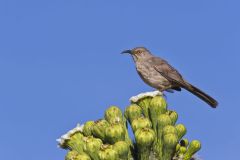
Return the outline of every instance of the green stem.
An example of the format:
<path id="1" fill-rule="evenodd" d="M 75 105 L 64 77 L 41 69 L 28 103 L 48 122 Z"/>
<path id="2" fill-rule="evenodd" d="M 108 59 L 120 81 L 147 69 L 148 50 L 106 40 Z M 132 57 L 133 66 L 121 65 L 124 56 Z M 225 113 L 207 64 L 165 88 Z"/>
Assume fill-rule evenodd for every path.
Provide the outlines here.
<path id="1" fill-rule="evenodd" d="M 142 147 L 139 147 L 138 154 L 138 160 L 149 160 L 150 152 L 150 148 L 144 146 L 140 146 Z"/>

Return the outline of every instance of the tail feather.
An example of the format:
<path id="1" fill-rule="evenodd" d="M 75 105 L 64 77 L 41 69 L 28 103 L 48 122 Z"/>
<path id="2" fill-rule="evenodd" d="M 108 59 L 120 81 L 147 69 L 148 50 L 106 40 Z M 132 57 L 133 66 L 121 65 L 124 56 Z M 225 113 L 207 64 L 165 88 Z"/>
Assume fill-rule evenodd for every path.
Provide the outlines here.
<path id="1" fill-rule="evenodd" d="M 182 87 L 195 95 L 204 101 L 208 104 L 213 108 L 216 108 L 218 104 L 218 102 L 213 98 L 196 87 L 186 82 L 185 81 L 185 85 L 182 86 Z"/>

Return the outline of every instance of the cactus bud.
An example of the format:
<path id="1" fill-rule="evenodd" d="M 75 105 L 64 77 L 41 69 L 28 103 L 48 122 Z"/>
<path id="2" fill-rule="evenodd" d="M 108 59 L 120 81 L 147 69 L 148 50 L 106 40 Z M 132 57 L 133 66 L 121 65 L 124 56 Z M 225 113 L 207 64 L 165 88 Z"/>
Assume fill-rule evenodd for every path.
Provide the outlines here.
<path id="1" fill-rule="evenodd" d="M 69 140 L 67 140 L 65 145 L 71 150 L 74 150 L 78 152 L 79 153 L 83 153 L 83 135 L 79 132 L 78 132 L 74 133 L 74 134 L 70 136 Z"/>
<path id="2" fill-rule="evenodd" d="M 153 130 L 149 128 L 141 128 L 139 129 L 135 132 L 135 136 L 138 149 L 138 159 L 143 160 L 148 160 L 150 153 L 151 147 L 153 143 L 155 138 L 155 134 Z"/>
<path id="3" fill-rule="evenodd" d="M 156 132 L 157 122 L 157 118 L 160 114 L 164 114 L 167 110 L 167 105 L 165 99 L 161 96 L 156 96 L 152 98 L 150 104 L 149 109 L 150 119 L 151 119 L 154 131 Z"/>
<path id="4" fill-rule="evenodd" d="M 85 136 L 91 136 L 92 134 L 92 128 L 94 124 L 94 121 L 89 121 L 85 123 L 83 129 L 83 131 L 82 131 Z"/>
<path id="5" fill-rule="evenodd" d="M 195 153 L 201 149 L 201 143 L 197 140 L 193 140 L 189 145 L 189 146 L 184 156 L 184 160 L 190 160 Z"/>
<path id="6" fill-rule="evenodd" d="M 149 128 L 142 128 L 138 129 L 135 133 L 135 135 L 136 141 L 139 146 L 143 146 L 147 147 L 151 146 L 155 137 L 155 134 L 153 130 Z"/>
<path id="7" fill-rule="evenodd" d="M 160 160 L 161 158 L 162 160 L 163 141 L 162 143 L 163 139 L 162 141 L 163 137 L 163 128 L 168 125 L 171 125 L 172 122 L 170 116 L 166 114 L 162 114 L 158 116 L 157 123 L 157 143 L 154 148 L 154 149 L 157 154 Z"/>
<path id="8" fill-rule="evenodd" d="M 124 114 L 127 119 L 128 119 L 129 123 L 132 123 L 133 120 L 142 116 L 142 110 L 139 106 L 135 104 L 131 104 L 131 105 L 127 107 Z"/>
<path id="9" fill-rule="evenodd" d="M 119 158 L 124 159 L 122 160 L 128 159 L 128 155 L 130 148 L 129 149 L 129 144 L 127 142 L 123 141 L 120 141 L 116 142 L 113 146 L 113 150 L 114 148 L 115 152 L 116 150 L 119 156 Z"/>
<path id="10" fill-rule="evenodd" d="M 187 149 L 186 147 L 182 146 L 179 148 L 179 154 L 183 154 L 182 155 L 186 153 Z"/>
<path id="11" fill-rule="evenodd" d="M 165 114 L 162 114 L 158 116 L 157 123 L 157 136 L 158 140 L 161 140 L 162 138 L 162 132 L 164 127 L 168 125 L 172 125 L 170 124 L 172 123 L 169 115 Z"/>
<path id="12" fill-rule="evenodd" d="M 166 112 L 167 108 L 167 104 L 165 100 L 162 96 L 156 96 L 152 98 L 150 104 L 152 106 L 158 106 L 158 108 L 162 108 L 160 110 L 160 114 L 162 114 Z"/>
<path id="13" fill-rule="evenodd" d="M 180 142 L 180 145 L 186 147 L 188 146 L 189 142 L 185 137 L 184 140 L 183 138 Z"/>
<path id="14" fill-rule="evenodd" d="M 62 135 L 58 140 L 57 138 L 58 146 L 64 149 L 66 149 L 75 150 L 79 152 L 79 153 L 82 152 L 83 143 L 82 138 L 83 136 L 81 132 L 82 132 L 83 125 L 77 124 L 77 126 L 66 133 L 67 134 Z"/>
<path id="15" fill-rule="evenodd" d="M 163 150 L 163 159 L 166 160 L 170 160 L 173 155 L 175 151 L 178 140 L 178 138 L 176 134 L 169 133 L 171 134 L 167 134 L 163 136 L 163 141 L 164 145 Z"/>
<path id="16" fill-rule="evenodd" d="M 168 134 L 167 134 L 163 136 L 164 147 L 169 148 L 175 148 L 177 144 L 178 140 L 178 139 L 177 135 L 176 135 L 172 133 Z"/>
<path id="17" fill-rule="evenodd" d="M 179 143 L 176 145 L 176 151 L 180 151 L 179 150 L 181 146 Z"/>
<path id="18" fill-rule="evenodd" d="M 137 103 L 142 109 L 143 113 L 146 118 L 149 118 L 149 108 L 152 97 L 145 97 L 143 98 L 138 100 Z"/>
<path id="19" fill-rule="evenodd" d="M 66 156 L 65 159 L 66 160 L 91 160 L 91 159 L 88 155 L 84 153 L 78 154 L 77 152 L 73 151 L 69 151 Z"/>
<path id="20" fill-rule="evenodd" d="M 138 118 L 133 120 L 131 125 L 134 132 L 136 132 L 137 129 L 144 128 L 151 128 L 151 122 L 148 118 L 140 117 Z"/>
<path id="21" fill-rule="evenodd" d="M 76 159 L 73 160 L 91 160 L 91 159 L 87 154 L 83 153 L 82 153 L 78 155 L 77 155 Z M 72 159 L 71 158 L 71 160 L 72 160 Z"/>
<path id="22" fill-rule="evenodd" d="M 172 122 L 170 116 L 166 114 L 161 114 L 160 116 L 159 114 L 157 121 L 158 119 L 157 123 L 158 121 L 158 129 L 159 127 L 162 128 L 167 125 L 171 125 Z"/>
<path id="23" fill-rule="evenodd" d="M 98 158 L 98 154 L 97 154 L 101 147 L 102 143 L 101 139 L 96 138 L 92 137 L 85 137 L 84 142 L 85 140 L 84 150 L 92 159 L 96 159 L 97 160 Z"/>
<path id="24" fill-rule="evenodd" d="M 117 151 L 115 151 L 111 145 L 103 145 L 98 154 L 99 160 L 119 160 L 119 159 Z"/>
<path id="25" fill-rule="evenodd" d="M 163 135 L 166 135 L 172 133 L 173 134 L 177 134 L 177 131 L 175 127 L 170 125 L 168 125 L 164 127 L 163 130 Z"/>
<path id="26" fill-rule="evenodd" d="M 118 123 L 122 123 L 123 121 L 123 116 L 121 111 L 118 107 L 114 106 L 112 106 L 108 108 L 105 112 L 105 116 L 104 116 L 107 121 L 111 124 Z"/>
<path id="27" fill-rule="evenodd" d="M 113 124 L 106 128 L 105 133 L 106 138 L 105 140 L 111 144 L 113 144 L 118 141 L 124 140 L 125 138 L 125 129 L 122 124 Z"/>
<path id="28" fill-rule="evenodd" d="M 179 140 L 185 135 L 187 131 L 185 126 L 183 124 L 179 124 L 174 127 L 177 129 L 178 140 Z"/>
<path id="29" fill-rule="evenodd" d="M 172 125 L 176 125 L 175 124 L 178 118 L 178 116 L 177 112 L 173 111 L 169 111 L 171 110 L 167 111 L 166 115 L 167 113 L 170 117 L 172 122 Z"/>
<path id="30" fill-rule="evenodd" d="M 65 157 L 65 160 L 75 160 L 78 154 L 79 153 L 74 150 L 71 151 L 69 151 Z"/>
<path id="31" fill-rule="evenodd" d="M 94 136 L 103 140 L 104 142 L 105 138 L 105 132 L 106 128 L 110 125 L 109 124 L 106 120 L 102 119 L 103 120 L 96 121 L 94 125 L 93 124 L 92 132 Z"/>

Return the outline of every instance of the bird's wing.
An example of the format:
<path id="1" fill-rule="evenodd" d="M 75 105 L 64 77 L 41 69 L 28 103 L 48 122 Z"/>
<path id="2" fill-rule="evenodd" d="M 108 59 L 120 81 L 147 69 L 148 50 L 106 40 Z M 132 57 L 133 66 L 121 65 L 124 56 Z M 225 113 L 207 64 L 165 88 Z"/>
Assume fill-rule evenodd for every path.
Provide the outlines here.
<path id="1" fill-rule="evenodd" d="M 178 86 L 181 85 L 179 86 L 185 85 L 184 81 L 180 73 L 164 60 L 157 57 L 151 57 L 153 58 L 149 59 L 151 62 L 151 63 L 157 72 L 158 72 L 169 81 Z"/>

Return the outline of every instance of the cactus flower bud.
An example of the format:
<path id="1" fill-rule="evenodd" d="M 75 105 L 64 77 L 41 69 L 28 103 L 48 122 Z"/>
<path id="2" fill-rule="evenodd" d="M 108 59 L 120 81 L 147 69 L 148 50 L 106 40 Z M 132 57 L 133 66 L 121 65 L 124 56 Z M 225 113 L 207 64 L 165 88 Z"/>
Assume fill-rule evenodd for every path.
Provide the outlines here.
<path id="1" fill-rule="evenodd" d="M 82 132 L 83 126 L 84 125 L 77 124 L 77 126 L 66 133 L 67 134 L 62 135 L 58 140 L 57 138 L 58 146 L 64 149 L 69 149 L 73 150 L 76 149 L 80 153 L 82 150 L 82 138 L 83 136 L 81 132 Z"/>
<path id="2" fill-rule="evenodd" d="M 70 151 L 66 154 L 65 159 L 66 160 L 75 160 L 78 154 L 78 152 L 74 150 L 73 150 L 71 151 Z"/>
<path id="3" fill-rule="evenodd" d="M 183 124 L 179 124 L 174 127 L 177 129 L 178 140 L 179 140 L 185 135 L 187 131 L 185 126 Z"/>
<path id="4" fill-rule="evenodd" d="M 117 151 L 116 152 L 113 148 L 113 146 L 109 145 L 103 145 L 99 152 L 98 153 L 99 160 L 119 160 L 118 154 Z"/>
<path id="5" fill-rule="evenodd" d="M 131 124 L 133 120 L 142 116 L 142 110 L 139 106 L 135 104 L 131 104 L 131 105 L 127 107 L 124 114 L 127 119 L 129 122 Z"/>
<path id="6" fill-rule="evenodd" d="M 111 144 L 113 144 L 118 141 L 125 140 L 125 129 L 122 124 L 114 124 L 110 125 L 110 126 L 106 128 L 105 133 L 105 138 L 106 138 L 105 140 Z"/>
<path id="7" fill-rule="evenodd" d="M 65 144 L 67 147 L 68 148 L 71 150 L 74 150 L 78 152 L 79 153 L 83 153 L 83 143 L 84 145 L 83 140 L 83 135 L 79 132 L 77 132 L 72 135 L 70 137 L 66 142 Z"/>
<path id="8" fill-rule="evenodd" d="M 130 100 L 132 103 L 136 103 L 137 104 L 142 108 L 144 116 L 147 118 L 149 118 L 149 113 L 148 109 L 152 98 L 156 96 L 162 95 L 162 92 L 156 91 L 152 91 L 154 92 L 148 92 L 142 93 L 136 96 L 130 98 Z"/>
<path id="9" fill-rule="evenodd" d="M 160 114 L 164 114 L 167 110 L 167 105 L 165 99 L 161 96 L 156 96 L 152 98 L 150 104 L 149 109 L 150 119 L 151 119 L 154 131 L 156 132 L 157 128 L 156 130 L 157 126 L 157 118 Z"/>
<path id="10" fill-rule="evenodd" d="M 155 152 L 156 152 L 158 157 L 160 158 L 158 159 L 162 159 L 163 141 L 163 128 L 168 125 L 171 125 L 172 123 L 170 116 L 166 114 L 162 114 L 158 116 L 157 123 L 157 143 L 154 147 Z"/>
<path id="11" fill-rule="evenodd" d="M 160 116 L 159 114 L 157 121 L 158 119 L 157 123 L 158 121 L 158 129 L 159 127 L 162 128 L 167 125 L 171 125 L 172 122 L 170 116 L 166 114 L 161 114 Z"/>
<path id="12" fill-rule="evenodd" d="M 79 154 L 75 151 L 69 151 L 66 156 L 65 159 L 66 160 L 91 160 L 91 159 L 87 154 L 83 153 Z"/>
<path id="13" fill-rule="evenodd" d="M 155 135 L 154 131 L 152 129 L 148 128 L 142 128 L 138 129 L 135 133 L 135 135 L 136 141 L 138 145 L 148 147 L 152 145 Z"/>
<path id="14" fill-rule="evenodd" d="M 182 146 L 179 148 L 179 154 L 183 154 L 182 155 L 186 153 L 187 149 L 186 147 Z"/>
<path id="15" fill-rule="evenodd" d="M 176 151 L 180 151 L 179 150 L 181 146 L 179 143 L 176 145 Z"/>
<path id="16" fill-rule="evenodd" d="M 81 153 L 83 154 L 79 154 L 76 158 L 76 160 L 91 160 L 91 159 L 87 154 Z M 74 158 L 74 160 L 75 160 L 75 159 Z"/>
<path id="17" fill-rule="evenodd" d="M 94 121 L 89 121 L 84 124 L 83 131 L 82 131 L 85 136 L 91 136 L 92 134 L 92 130 L 94 123 Z"/>
<path id="18" fill-rule="evenodd" d="M 161 108 L 160 113 L 161 114 L 165 113 L 167 109 L 167 104 L 165 100 L 162 96 L 156 96 L 152 98 L 150 104 L 152 106 L 159 106 L 157 107 Z"/>
<path id="19" fill-rule="evenodd" d="M 190 160 L 195 153 L 201 149 L 201 143 L 197 140 L 193 140 L 189 145 L 189 146 L 184 156 L 184 160 Z"/>
<path id="20" fill-rule="evenodd" d="M 92 159 L 96 159 L 97 160 L 98 158 L 98 151 L 100 150 L 102 143 L 101 139 L 96 138 L 92 137 L 85 137 L 84 142 L 85 140 L 84 150 Z"/>
<path id="21" fill-rule="evenodd" d="M 143 98 L 138 100 L 137 103 L 142 109 L 143 113 L 145 117 L 149 118 L 149 109 L 150 103 L 152 99 L 152 97 L 145 97 Z"/>
<path id="22" fill-rule="evenodd" d="M 151 128 L 151 122 L 148 118 L 140 117 L 138 118 L 133 120 L 131 125 L 134 132 L 136 132 L 137 129 L 144 128 Z"/>
<path id="23" fill-rule="evenodd" d="M 162 114 L 158 116 L 157 123 L 157 136 L 158 140 L 161 140 L 162 138 L 162 132 L 164 127 L 168 125 L 171 125 L 172 122 L 170 116 L 166 114 Z"/>
<path id="24" fill-rule="evenodd" d="M 104 142 L 105 138 L 105 132 L 106 128 L 110 125 L 109 124 L 106 120 L 102 119 L 100 120 L 95 122 L 94 126 L 93 124 L 92 132 L 94 136 L 103 140 Z"/>
<path id="25" fill-rule="evenodd" d="M 155 138 L 155 134 L 153 130 L 149 128 L 142 128 L 138 129 L 135 133 L 135 137 L 138 149 L 138 159 L 141 160 L 148 160 L 149 158 L 151 147 L 153 143 Z"/>
<path id="26" fill-rule="evenodd" d="M 189 143 L 188 139 L 185 138 L 181 140 L 180 143 L 181 146 L 187 147 Z"/>
<path id="27" fill-rule="evenodd" d="M 119 156 L 119 158 L 124 159 L 122 160 L 128 159 L 128 155 L 130 150 L 129 145 L 127 142 L 123 141 L 120 141 L 116 142 L 113 146 L 113 150 L 114 148 L 115 152 L 116 150 Z"/>
<path id="28" fill-rule="evenodd" d="M 178 138 L 176 134 L 170 133 L 171 134 L 167 134 L 163 136 L 164 148 L 166 147 L 167 148 L 171 148 L 171 149 L 176 147 L 178 140 Z"/>
<path id="29" fill-rule="evenodd" d="M 164 127 L 163 130 L 163 135 L 166 135 L 172 133 L 173 134 L 177 134 L 177 131 L 175 127 L 170 125 L 168 125 Z"/>
<path id="30" fill-rule="evenodd" d="M 178 116 L 177 112 L 173 111 L 169 111 L 171 110 L 167 111 L 166 115 L 167 113 L 170 117 L 172 121 L 172 125 L 176 125 L 175 124 L 178 118 Z"/>
<path id="31" fill-rule="evenodd" d="M 122 123 L 123 121 L 123 116 L 121 111 L 118 107 L 114 106 L 109 107 L 105 112 L 105 115 L 104 116 L 107 121 L 111 124 L 118 123 Z"/>
<path id="32" fill-rule="evenodd" d="M 178 140 L 178 136 L 176 134 L 170 133 L 171 134 L 167 134 L 163 136 L 163 141 L 164 145 L 163 150 L 163 159 L 166 160 L 170 160 L 171 158 L 174 154 Z"/>

